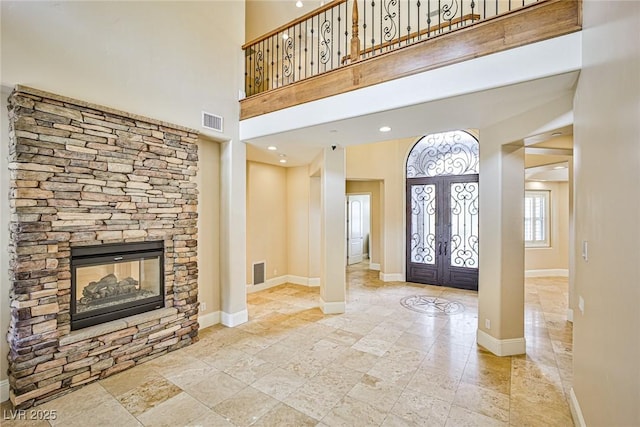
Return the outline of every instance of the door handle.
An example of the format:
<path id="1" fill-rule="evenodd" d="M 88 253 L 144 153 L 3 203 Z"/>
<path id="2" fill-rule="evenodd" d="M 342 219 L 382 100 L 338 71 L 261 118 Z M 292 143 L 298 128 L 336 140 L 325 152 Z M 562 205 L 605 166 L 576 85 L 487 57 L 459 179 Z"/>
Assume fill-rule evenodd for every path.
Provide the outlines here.
<path id="1" fill-rule="evenodd" d="M 444 254 L 446 257 L 447 253 L 447 243 L 449 242 L 444 242 Z"/>
<path id="2" fill-rule="evenodd" d="M 439 242 L 438 245 L 438 255 L 442 255 L 442 242 Z"/>

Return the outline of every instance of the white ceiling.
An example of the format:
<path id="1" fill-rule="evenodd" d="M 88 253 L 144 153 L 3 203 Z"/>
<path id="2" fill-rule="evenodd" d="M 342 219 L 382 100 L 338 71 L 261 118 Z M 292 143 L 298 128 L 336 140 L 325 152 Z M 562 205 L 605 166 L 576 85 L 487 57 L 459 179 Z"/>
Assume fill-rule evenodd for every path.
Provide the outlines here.
<path id="1" fill-rule="evenodd" d="M 420 136 L 430 133 L 455 129 L 480 129 L 485 128 L 561 98 L 573 96 L 579 72 L 575 71 L 548 77 L 447 98 L 337 121 L 333 121 L 245 140 L 247 144 L 247 158 L 254 161 L 282 165 L 279 161 L 285 154 L 287 161 L 286 166 L 298 166 L 310 163 L 321 149 L 332 145 L 345 146 Z M 539 135 L 525 140 L 526 145 L 537 144 L 550 138 L 555 129 L 550 129 Z M 392 127 L 392 132 L 382 133 L 378 129 L 384 125 Z M 272 144 L 279 149 L 275 152 L 265 149 Z M 567 133 L 567 122 L 557 127 Z"/>

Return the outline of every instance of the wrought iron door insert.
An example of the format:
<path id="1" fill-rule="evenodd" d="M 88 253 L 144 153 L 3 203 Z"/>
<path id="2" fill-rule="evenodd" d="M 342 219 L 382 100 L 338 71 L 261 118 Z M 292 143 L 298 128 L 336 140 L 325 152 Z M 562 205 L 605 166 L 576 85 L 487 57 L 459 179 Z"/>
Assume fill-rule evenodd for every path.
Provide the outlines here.
<path id="1" fill-rule="evenodd" d="M 463 130 L 426 136 L 417 143 L 410 154 L 407 167 L 407 281 L 475 290 L 478 288 L 478 203 L 479 195 L 478 172 L 478 141 Z"/>

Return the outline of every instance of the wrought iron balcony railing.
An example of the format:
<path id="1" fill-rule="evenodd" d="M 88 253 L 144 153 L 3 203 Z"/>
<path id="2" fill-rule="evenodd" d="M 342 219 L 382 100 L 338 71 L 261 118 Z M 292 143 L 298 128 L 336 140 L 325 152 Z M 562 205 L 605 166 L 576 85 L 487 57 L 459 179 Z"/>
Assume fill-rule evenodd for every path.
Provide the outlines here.
<path id="1" fill-rule="evenodd" d="M 249 96 L 277 88 L 415 43 L 446 33 L 470 26 L 493 17 L 545 0 L 333 0 L 327 4 L 244 45 L 245 59 L 245 93 Z"/>

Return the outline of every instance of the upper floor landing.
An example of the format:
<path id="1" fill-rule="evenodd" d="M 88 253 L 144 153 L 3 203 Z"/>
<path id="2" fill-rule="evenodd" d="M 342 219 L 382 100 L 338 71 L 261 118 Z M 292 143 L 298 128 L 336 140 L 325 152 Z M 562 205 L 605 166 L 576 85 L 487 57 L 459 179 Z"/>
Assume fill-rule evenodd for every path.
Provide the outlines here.
<path id="1" fill-rule="evenodd" d="M 577 0 L 386 0 L 379 1 L 348 0 L 335 0 L 244 45 L 245 55 L 245 90 L 247 97 L 240 102 L 242 121 L 299 105 L 365 88 L 569 34 L 582 29 L 581 2 Z M 418 86 L 415 90 L 426 89 Z"/>

